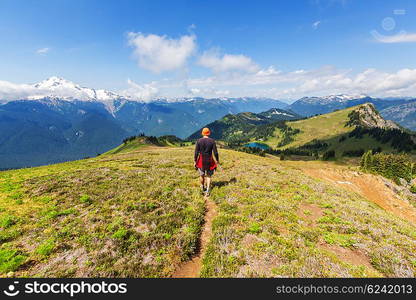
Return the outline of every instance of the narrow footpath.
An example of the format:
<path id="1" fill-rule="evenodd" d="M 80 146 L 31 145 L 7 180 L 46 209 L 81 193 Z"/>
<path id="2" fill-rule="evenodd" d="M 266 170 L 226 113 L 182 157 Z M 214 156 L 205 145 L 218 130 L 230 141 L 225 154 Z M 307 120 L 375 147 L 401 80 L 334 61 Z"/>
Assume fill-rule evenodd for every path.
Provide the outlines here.
<path id="1" fill-rule="evenodd" d="M 217 214 L 217 208 L 215 203 L 208 197 L 204 197 L 205 200 L 206 212 L 204 220 L 204 224 L 199 238 L 197 250 L 190 260 L 182 263 L 171 277 L 176 278 L 199 278 L 202 266 L 202 260 L 207 249 L 208 244 L 212 236 L 212 223 Z"/>

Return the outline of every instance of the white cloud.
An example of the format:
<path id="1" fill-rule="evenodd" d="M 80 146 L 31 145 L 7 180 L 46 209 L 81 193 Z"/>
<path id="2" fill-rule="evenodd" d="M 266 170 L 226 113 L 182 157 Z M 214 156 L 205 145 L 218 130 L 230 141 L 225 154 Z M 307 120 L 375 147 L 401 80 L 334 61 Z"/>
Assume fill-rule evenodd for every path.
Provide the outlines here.
<path id="1" fill-rule="evenodd" d="M 203 54 L 199 59 L 198 63 L 202 66 L 209 68 L 215 72 L 242 71 L 252 73 L 258 71 L 259 67 L 254 63 L 252 59 L 244 55 L 237 55 L 225 54 L 221 56 L 216 50 L 211 50 L 203 53 Z"/>
<path id="2" fill-rule="evenodd" d="M 26 84 L 18 84 L 6 81 L 1 81 L 0 79 L 0 99 L 3 100 L 10 100 L 27 99 L 34 96 L 38 95 L 42 95 L 43 91 L 41 91 L 37 89 L 32 85 Z"/>
<path id="3" fill-rule="evenodd" d="M 46 47 L 45 48 L 41 48 L 37 50 L 36 51 L 37 54 L 42 55 L 46 55 L 50 50 L 50 48 Z"/>
<path id="4" fill-rule="evenodd" d="M 267 97 L 292 100 L 307 96 L 321 96 L 335 94 L 367 94 L 375 97 L 398 96 L 416 97 L 416 69 L 405 68 L 390 72 L 373 69 L 366 69 L 359 72 L 339 69 L 332 66 L 324 66 L 318 69 L 306 70 L 300 69 L 287 72 L 279 70 L 271 66 L 253 73 L 240 73 L 236 75 L 229 73 L 216 73 L 211 76 L 181 80 L 172 79 L 140 84 L 136 83 L 131 80 L 127 80 L 128 88 L 119 93 L 134 100 L 150 101 L 160 97 L 182 97 L 186 96 L 217 97 L 243 97 L 248 96 Z M 35 89 L 35 85 L 17 84 L 5 81 L 0 81 L 0 100 L 30 99 L 37 98 L 50 94 L 52 90 L 40 87 Z M 76 89 L 69 88 L 52 91 L 53 93 L 70 97 L 74 95 Z"/>
<path id="5" fill-rule="evenodd" d="M 230 91 L 225 89 L 218 89 L 211 87 L 207 87 L 209 88 L 193 88 L 189 89 L 189 94 L 192 96 L 197 96 L 210 98 L 211 97 L 225 97 L 230 95 Z"/>
<path id="6" fill-rule="evenodd" d="M 315 22 L 312 24 L 312 26 L 314 30 L 318 29 L 318 28 L 321 23 L 321 21 L 319 20 Z"/>
<path id="7" fill-rule="evenodd" d="M 155 83 L 146 84 L 142 84 L 142 85 L 136 83 L 129 79 L 128 78 L 127 83 L 129 86 L 129 88 L 121 92 L 122 95 L 137 100 L 148 101 L 152 100 L 157 96 L 159 91 L 157 87 L 156 88 Z"/>
<path id="8" fill-rule="evenodd" d="M 196 88 L 192 88 L 189 90 L 192 95 L 197 95 L 201 94 L 202 90 L 201 92 L 201 89 Z"/>
<path id="9" fill-rule="evenodd" d="M 270 66 L 266 69 L 263 69 L 258 71 L 256 74 L 258 76 L 268 76 L 277 75 L 281 72 L 277 70 L 276 70 L 274 66 Z"/>
<path id="10" fill-rule="evenodd" d="M 229 90 L 229 95 L 236 96 L 254 96 L 293 99 L 314 95 L 319 96 L 334 94 L 367 94 L 378 97 L 393 96 L 416 96 L 416 69 L 402 69 L 395 72 L 384 72 L 374 69 L 369 69 L 356 73 L 349 70 L 341 70 L 331 66 L 324 66 L 314 70 L 297 70 L 289 72 L 279 71 L 272 67 L 260 70 L 256 73 L 225 77 L 218 75 L 202 78 L 195 78 L 187 80 L 187 85 L 189 89 L 197 89 L 201 90 L 211 88 L 221 90 Z"/>
<path id="11" fill-rule="evenodd" d="M 177 39 L 168 38 L 167 36 L 162 36 L 151 34 L 146 35 L 141 33 L 130 32 L 128 35 L 128 44 L 134 48 L 134 55 L 138 62 L 139 66 L 155 73 L 160 73 L 166 71 L 171 71 L 183 68 L 185 65 L 187 60 L 194 52 L 196 48 L 195 35 L 184 35 Z"/>
<path id="12" fill-rule="evenodd" d="M 376 31 L 371 31 L 372 34 L 376 40 L 377 41 L 381 43 L 411 43 L 416 42 L 416 33 L 409 33 L 403 32 L 393 35 L 382 35 L 380 34 Z"/>

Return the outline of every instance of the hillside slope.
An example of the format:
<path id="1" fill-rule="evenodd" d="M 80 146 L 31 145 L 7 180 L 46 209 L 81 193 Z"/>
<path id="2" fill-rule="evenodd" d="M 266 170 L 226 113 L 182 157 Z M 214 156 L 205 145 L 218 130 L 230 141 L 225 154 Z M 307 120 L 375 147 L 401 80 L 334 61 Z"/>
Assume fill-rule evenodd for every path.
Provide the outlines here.
<path id="1" fill-rule="evenodd" d="M 153 99 L 145 102 L 108 91 L 84 87 L 68 80 L 54 76 L 38 83 L 30 86 L 30 92 L 23 93 L 16 98 L 6 94 L 0 101 L 0 170 L 7 169 L 38 166 L 90 157 L 108 151 L 120 144 L 123 139 L 129 136 L 144 133 L 149 136 L 174 135 L 184 138 L 188 136 L 198 128 L 230 113 L 238 113 L 246 111 L 260 112 L 276 107 L 280 109 L 288 105 L 275 99 L 246 97 L 240 98 L 217 98 L 207 99 L 198 97 L 175 99 Z"/>
<path id="2" fill-rule="evenodd" d="M 84 158 L 88 156 L 95 156 L 117 146 L 128 134 L 114 119 L 106 110 L 104 104 L 78 101 L 71 102 L 55 100 L 40 101 L 14 101 L 0 106 L 0 169 L 36 166 Z"/>
<path id="3" fill-rule="evenodd" d="M 208 124 L 205 127 L 211 128 L 211 137 L 219 140 L 230 141 L 245 139 L 247 137 L 254 136 L 261 132 L 266 126 L 280 121 L 289 120 L 296 120 L 301 118 L 301 116 L 293 112 L 275 108 L 274 108 L 264 112 L 258 113 L 245 112 L 236 114 L 229 114 L 220 119 Z M 188 139 L 195 140 L 201 137 L 201 132 L 202 128 L 200 128 L 191 135 Z"/>
<path id="4" fill-rule="evenodd" d="M 277 127 L 274 131 L 267 139 L 262 141 L 272 148 L 281 150 L 288 149 L 297 149 L 301 150 L 321 152 L 333 150 L 338 157 L 346 153 L 361 153 L 368 150 L 377 148 L 389 152 L 398 152 L 403 151 L 410 152 L 416 150 L 416 145 L 412 140 L 412 135 L 399 127 L 394 122 L 383 119 L 371 103 L 365 104 L 302 120 L 286 122 L 287 127 Z"/>
<path id="5" fill-rule="evenodd" d="M 0 172 L 0 276 L 81 277 L 171 277 L 181 262 L 186 261 L 195 252 L 204 217 L 204 200 L 199 191 L 197 176 L 192 163 L 193 148 L 189 147 L 161 147 L 143 145 L 124 152 L 103 155 L 90 159 L 36 168 Z M 416 226 L 385 211 L 357 194 L 307 176 L 301 171 L 274 158 L 264 158 L 244 153 L 220 149 L 223 169 L 216 174 L 211 198 L 217 205 L 218 215 L 213 219 L 212 236 L 203 259 L 201 277 L 249 277 L 258 276 L 321 277 L 416 276 Z"/>

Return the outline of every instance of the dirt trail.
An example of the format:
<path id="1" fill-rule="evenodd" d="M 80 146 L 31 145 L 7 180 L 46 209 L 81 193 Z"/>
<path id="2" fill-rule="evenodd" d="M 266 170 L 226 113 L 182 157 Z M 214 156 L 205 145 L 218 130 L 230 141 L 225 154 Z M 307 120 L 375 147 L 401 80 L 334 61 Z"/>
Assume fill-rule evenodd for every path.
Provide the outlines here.
<path id="1" fill-rule="evenodd" d="M 206 212 L 204 220 L 204 224 L 202 230 L 199 240 L 197 250 L 194 256 L 188 261 L 181 264 L 172 276 L 174 278 L 195 278 L 199 277 L 202 265 L 202 259 L 206 251 L 207 247 L 212 235 L 212 223 L 217 214 L 217 209 L 216 205 L 209 197 L 205 197 Z"/>
<path id="2" fill-rule="evenodd" d="M 389 188 L 386 185 L 381 178 L 370 174 L 365 174 L 342 169 L 320 168 L 302 168 L 302 171 L 312 177 L 319 178 L 351 191 L 358 193 L 393 214 L 409 221 L 416 226 L 416 208 L 407 201 L 402 199 Z"/>

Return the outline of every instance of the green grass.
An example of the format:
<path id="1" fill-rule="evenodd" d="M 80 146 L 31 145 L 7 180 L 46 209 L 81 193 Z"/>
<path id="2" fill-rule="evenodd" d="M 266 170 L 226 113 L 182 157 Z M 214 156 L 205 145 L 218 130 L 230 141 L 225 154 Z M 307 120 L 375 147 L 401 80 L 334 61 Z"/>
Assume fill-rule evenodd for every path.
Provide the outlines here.
<path id="1" fill-rule="evenodd" d="M 89 195 L 83 194 L 82 196 L 81 194 L 80 201 L 81 202 L 87 204 L 91 204 L 92 202 L 91 197 Z"/>
<path id="2" fill-rule="evenodd" d="M 121 145 L 105 153 L 106 154 L 111 154 L 124 153 L 129 152 L 134 150 L 138 150 L 143 147 L 148 146 L 148 145 L 141 143 L 143 142 L 139 139 L 134 139 L 136 140 L 129 141 L 129 142 L 125 144 L 121 144 Z"/>
<path id="3" fill-rule="evenodd" d="M 123 151 L 94 158 L 41 167 L 0 172 L 0 276 L 28 277 L 170 277 L 181 261 L 188 260 L 195 251 L 202 226 L 205 209 L 192 161 L 193 147 L 140 147 L 130 151 Z M 218 215 L 213 221 L 213 235 L 203 260 L 202 277 L 282 277 L 414 276 L 416 272 L 416 231 L 414 226 L 393 216 L 359 196 L 306 176 L 286 162 L 228 150 L 220 149 L 223 170 L 216 173 L 211 198 L 218 204 Z M 322 243 L 364 253 L 375 269 L 351 265 L 322 247 Z M 302 208 L 306 203 L 322 210 L 321 217 L 311 221 L 313 214 L 311 210 Z M 21 203 L 17 205 L 11 195 L 20 194 Z"/>
<path id="4" fill-rule="evenodd" d="M 18 219 L 14 216 L 10 215 L 3 215 L 0 219 L 0 228 L 5 229 L 6 229 L 10 227 L 16 223 Z"/>
<path id="5" fill-rule="evenodd" d="M 218 205 L 218 216 L 213 223 L 213 236 L 203 260 L 202 277 L 344 277 L 415 276 L 416 270 L 414 265 L 416 241 L 415 227 L 407 222 L 394 217 L 380 208 L 355 194 L 323 182 L 314 180 L 293 169 L 290 164 L 271 158 L 265 158 L 222 150 L 223 171 L 216 174 L 214 181 L 230 182 L 218 188 L 214 188 L 211 196 Z M 355 253 L 365 253 L 373 268 L 362 265 L 353 265 L 320 245 L 324 244 L 347 249 Z M 313 205 L 322 211 L 322 216 L 312 221 L 313 215 L 310 209 L 302 209 L 303 205 Z"/>
<path id="6" fill-rule="evenodd" d="M 7 267 L 1 268 L 0 277 L 13 270 L 16 277 L 24 276 L 57 277 L 68 276 L 107 277 L 165 277 L 170 275 L 181 261 L 188 259 L 195 250 L 204 215 L 204 201 L 200 196 L 198 186 L 195 180 L 195 171 L 188 155 L 184 156 L 181 148 L 164 148 L 149 150 L 145 147 L 139 147 L 133 152 L 121 152 L 111 155 L 102 155 L 95 158 L 41 167 L 0 172 L 0 241 L 10 249 L 15 249 L 20 257 L 7 259 Z M 23 203 L 17 206 L 9 195 L 20 193 Z M 31 263 L 26 267 L 12 267 L 22 263 L 22 256 Z M 179 169 L 173 166 L 179 165 Z"/>
<path id="7" fill-rule="evenodd" d="M 344 234 L 337 233 L 331 232 L 324 234 L 324 240 L 329 244 L 335 244 L 344 247 L 353 247 L 356 242 L 351 236 L 352 235 Z"/>
<path id="8" fill-rule="evenodd" d="M 280 148 L 281 149 L 293 148 L 301 146 L 315 139 L 320 140 L 326 140 L 346 133 L 352 130 L 352 127 L 346 127 L 345 124 L 349 119 L 347 115 L 357 107 L 353 107 L 347 109 L 341 110 L 326 114 L 309 118 L 305 120 L 294 121 L 286 123 L 291 127 L 295 129 L 299 129 L 301 132 L 295 136 L 295 140 L 292 142 Z M 270 146 L 275 148 L 282 136 L 281 132 L 278 128 L 273 137 L 264 142 Z"/>
<path id="9" fill-rule="evenodd" d="M 273 135 L 263 142 L 272 148 L 281 150 L 300 147 L 317 140 L 327 143 L 328 147 L 320 152 L 334 150 L 336 153 L 336 158 L 340 159 L 345 151 L 362 149 L 365 151 L 380 147 L 385 152 L 395 152 L 389 143 L 383 144 L 366 134 L 360 139 L 353 137 L 348 137 L 348 133 L 355 128 L 345 124 L 349 121 L 349 113 L 358 107 L 353 107 L 326 114 L 313 117 L 303 120 L 286 122 L 288 126 L 294 129 L 299 129 L 301 132 L 295 135 L 292 142 L 280 147 L 276 147 L 282 140 L 284 136 L 280 129 L 276 129 Z M 344 141 L 339 141 L 342 136 L 346 137 Z"/>
<path id="10" fill-rule="evenodd" d="M 43 257 L 47 257 L 52 253 L 56 246 L 55 240 L 52 238 L 49 239 L 42 243 L 37 247 L 35 252 Z"/>
<path id="11" fill-rule="evenodd" d="M 18 269 L 21 264 L 26 260 L 26 256 L 19 254 L 19 250 L 13 250 L 0 248 L 0 273 L 7 274 L 5 273 L 12 272 Z"/>

